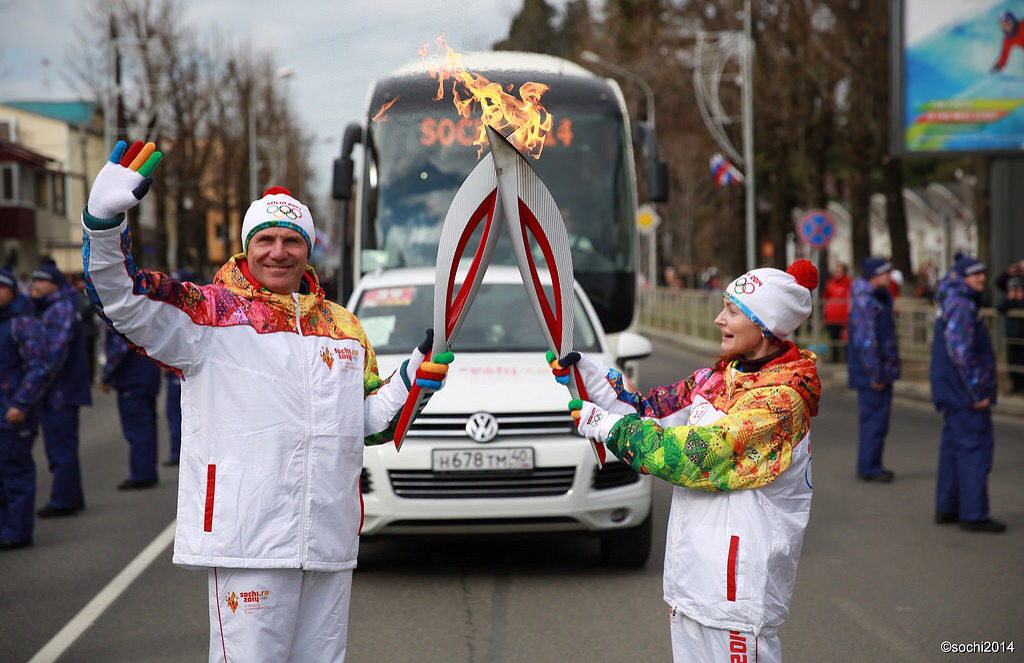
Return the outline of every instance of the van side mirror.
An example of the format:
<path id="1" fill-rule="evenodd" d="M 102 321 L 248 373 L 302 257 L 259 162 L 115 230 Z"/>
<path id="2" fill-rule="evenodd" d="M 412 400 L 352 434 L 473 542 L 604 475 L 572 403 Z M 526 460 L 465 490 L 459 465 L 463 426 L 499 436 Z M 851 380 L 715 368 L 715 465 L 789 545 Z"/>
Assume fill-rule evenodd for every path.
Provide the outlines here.
<path id="1" fill-rule="evenodd" d="M 624 331 L 619 333 L 616 350 L 615 350 L 617 362 L 621 364 L 626 362 L 639 360 L 650 356 L 653 352 L 653 345 L 647 338 L 634 332 Z"/>

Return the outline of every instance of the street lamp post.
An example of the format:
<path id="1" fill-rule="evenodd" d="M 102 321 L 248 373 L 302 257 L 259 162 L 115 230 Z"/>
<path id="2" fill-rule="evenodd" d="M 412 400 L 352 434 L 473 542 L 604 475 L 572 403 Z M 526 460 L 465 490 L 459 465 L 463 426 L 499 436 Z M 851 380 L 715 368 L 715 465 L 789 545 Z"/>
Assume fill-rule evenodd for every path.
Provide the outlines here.
<path id="1" fill-rule="evenodd" d="M 248 113 L 249 117 L 248 128 L 250 188 L 250 200 L 256 200 L 259 196 L 257 177 L 258 166 L 257 147 L 258 137 L 256 133 L 256 127 L 255 112 L 256 108 L 255 99 L 259 84 L 254 76 L 248 97 Z M 279 67 L 275 73 L 275 79 L 287 81 L 295 76 L 295 70 L 291 67 Z"/>
<path id="2" fill-rule="evenodd" d="M 744 42 L 742 58 L 742 103 L 743 107 L 742 124 L 745 179 L 746 262 L 748 271 L 756 268 L 755 176 L 753 142 L 752 54 L 753 48 L 750 0 L 744 0 Z"/>
<path id="3" fill-rule="evenodd" d="M 756 268 L 756 226 L 753 118 L 753 85 L 752 70 L 753 49 L 751 5 L 750 0 L 743 0 L 743 32 L 696 32 L 697 43 L 694 53 L 694 87 L 702 118 L 716 143 L 735 161 L 740 162 L 743 168 L 742 181 L 745 187 L 745 209 L 746 261 L 748 270 Z M 719 82 L 727 78 L 723 71 L 728 61 L 735 56 L 739 65 L 739 74 L 727 77 L 739 81 L 741 96 L 742 155 L 731 143 L 724 127 L 733 122 L 735 117 L 726 113 L 718 98 Z"/>

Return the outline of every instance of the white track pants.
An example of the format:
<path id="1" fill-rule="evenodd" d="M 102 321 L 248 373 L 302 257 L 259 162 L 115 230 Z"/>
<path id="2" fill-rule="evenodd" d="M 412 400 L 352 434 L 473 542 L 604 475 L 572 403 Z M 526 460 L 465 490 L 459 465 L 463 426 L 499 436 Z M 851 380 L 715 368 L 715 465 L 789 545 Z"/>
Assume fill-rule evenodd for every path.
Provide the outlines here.
<path id="1" fill-rule="evenodd" d="M 214 568 L 209 571 L 210 661 L 219 663 L 260 662 L 342 662 L 345 657 L 352 578 L 352 570 L 336 572 L 301 572 L 296 569 L 248 569 Z"/>
<path id="2" fill-rule="evenodd" d="M 781 645 L 777 634 L 756 636 L 748 632 L 718 629 L 705 626 L 687 617 L 678 611 L 672 610 L 670 614 L 670 625 L 673 659 L 674 663 L 781 663 Z"/>

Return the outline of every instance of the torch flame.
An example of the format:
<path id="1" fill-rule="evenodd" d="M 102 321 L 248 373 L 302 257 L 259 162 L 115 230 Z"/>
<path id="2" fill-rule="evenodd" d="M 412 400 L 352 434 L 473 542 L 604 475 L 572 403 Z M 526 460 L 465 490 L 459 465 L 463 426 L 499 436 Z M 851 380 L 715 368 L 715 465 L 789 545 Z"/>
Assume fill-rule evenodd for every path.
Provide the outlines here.
<path id="1" fill-rule="evenodd" d="M 461 63 L 462 55 L 454 51 L 446 44 L 443 33 L 436 39 L 436 48 L 441 64 L 428 64 L 428 73 L 439 81 L 435 100 L 443 99 L 446 83 L 451 80 L 452 101 L 459 114 L 468 120 L 477 104 L 480 109 L 482 123 L 473 144 L 478 146 L 478 158 L 482 154 L 487 141 L 484 125 L 488 125 L 502 133 L 520 151 L 536 159 L 540 157 L 546 137 L 553 127 L 553 118 L 541 103 L 541 96 L 549 89 L 547 85 L 535 82 L 526 82 L 519 87 L 517 98 L 504 90 L 501 84 L 492 82 L 483 76 L 468 70 Z M 425 57 L 427 49 L 424 45 L 420 50 L 421 57 Z"/>

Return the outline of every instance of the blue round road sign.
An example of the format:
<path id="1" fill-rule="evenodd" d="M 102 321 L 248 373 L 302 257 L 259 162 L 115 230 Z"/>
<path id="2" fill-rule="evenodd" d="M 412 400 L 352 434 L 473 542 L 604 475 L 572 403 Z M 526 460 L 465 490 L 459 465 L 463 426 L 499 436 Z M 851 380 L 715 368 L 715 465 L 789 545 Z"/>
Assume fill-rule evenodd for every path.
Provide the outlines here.
<path id="1" fill-rule="evenodd" d="M 825 209 L 811 209 L 802 215 L 798 223 L 798 234 L 803 241 L 814 248 L 821 248 L 827 245 L 832 239 L 835 233 L 835 224 L 833 218 Z"/>

